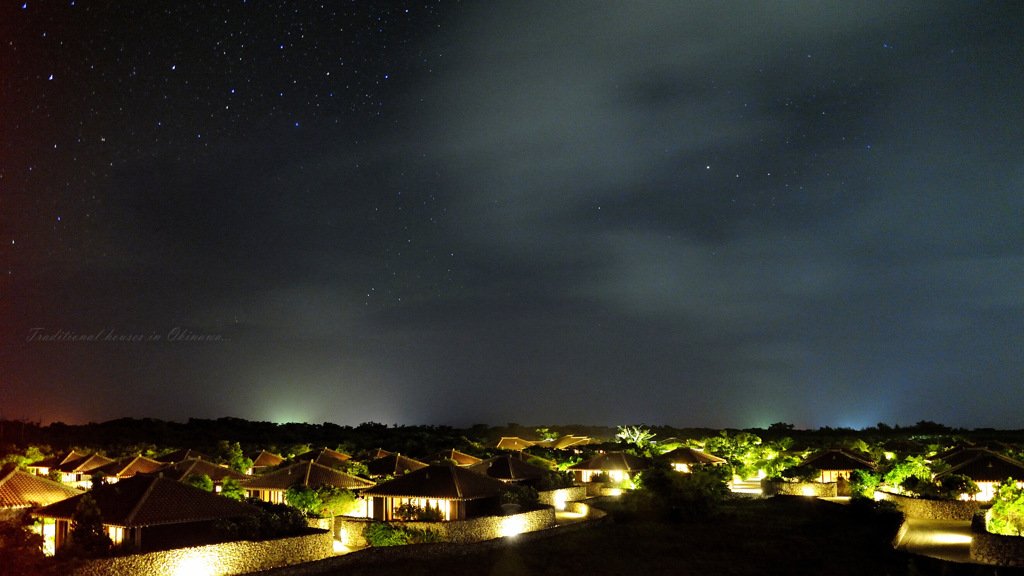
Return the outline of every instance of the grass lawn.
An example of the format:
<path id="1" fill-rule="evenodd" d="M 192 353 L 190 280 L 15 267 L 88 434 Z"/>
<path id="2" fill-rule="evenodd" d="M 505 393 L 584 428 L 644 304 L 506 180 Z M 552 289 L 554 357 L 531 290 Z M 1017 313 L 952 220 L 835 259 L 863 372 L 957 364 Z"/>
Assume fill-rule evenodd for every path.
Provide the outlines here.
<path id="1" fill-rule="evenodd" d="M 890 543 L 899 525 L 898 516 L 873 514 L 864 510 L 809 498 L 778 497 L 764 500 L 735 500 L 727 502 L 714 517 L 700 521 L 674 522 L 609 507 L 616 519 L 614 523 L 551 537 L 522 541 L 499 549 L 476 551 L 452 557 L 360 563 L 329 574 L 426 576 L 543 575 L 583 576 L 612 574 L 633 576 L 670 575 L 858 575 L 969 575 L 1008 574 L 1009 570 L 973 565 L 957 565 L 894 551 Z"/>

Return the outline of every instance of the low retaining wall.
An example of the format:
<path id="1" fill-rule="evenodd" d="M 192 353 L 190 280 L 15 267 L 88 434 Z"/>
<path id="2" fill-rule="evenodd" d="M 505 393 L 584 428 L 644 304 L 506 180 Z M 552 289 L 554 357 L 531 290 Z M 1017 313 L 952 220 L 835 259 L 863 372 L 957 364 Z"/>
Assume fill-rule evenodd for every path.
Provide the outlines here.
<path id="1" fill-rule="evenodd" d="M 282 566 L 321 560 L 333 556 L 333 537 L 330 531 L 318 531 L 314 534 L 263 541 L 240 541 L 91 560 L 74 570 L 73 576 L 228 576 L 260 571 Z"/>
<path id="2" fill-rule="evenodd" d="M 430 530 L 439 534 L 441 541 L 462 544 L 484 541 L 522 533 L 546 529 L 555 526 L 555 509 L 551 506 L 545 506 L 539 509 L 505 516 L 488 516 L 470 519 L 440 522 L 430 522 L 412 521 L 408 522 L 394 521 L 389 524 L 422 530 Z M 343 544 L 350 547 L 363 547 L 368 545 L 363 533 L 364 528 L 375 521 L 368 519 L 356 519 L 344 517 L 336 517 L 334 535 Z"/>
<path id="3" fill-rule="evenodd" d="M 587 498 L 587 488 L 583 486 L 573 486 L 575 487 L 539 492 L 538 503 L 551 506 L 558 510 L 564 509 L 566 503 L 574 501 L 582 500 Z"/>
<path id="4" fill-rule="evenodd" d="M 903 496 L 880 491 L 874 491 L 875 500 L 886 500 L 892 502 L 908 517 L 925 519 L 946 520 L 971 520 L 975 513 L 980 507 L 980 503 L 973 501 L 952 501 L 932 500 Z"/>
<path id="5" fill-rule="evenodd" d="M 992 534 L 985 529 L 985 512 L 978 512 L 972 520 L 972 539 L 970 549 L 970 556 L 972 560 L 995 565 L 1017 567 L 1024 566 L 1024 537 Z"/>
<path id="6" fill-rule="evenodd" d="M 766 478 L 761 480 L 762 491 L 765 496 L 780 495 L 789 495 L 823 497 L 837 497 L 837 483 L 771 481 Z"/>

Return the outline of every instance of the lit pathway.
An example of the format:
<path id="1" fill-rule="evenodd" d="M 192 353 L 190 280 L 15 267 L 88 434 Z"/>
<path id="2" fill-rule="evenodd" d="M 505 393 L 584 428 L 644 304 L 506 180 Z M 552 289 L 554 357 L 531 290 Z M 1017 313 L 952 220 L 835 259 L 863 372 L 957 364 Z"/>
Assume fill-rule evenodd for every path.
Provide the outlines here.
<path id="1" fill-rule="evenodd" d="M 904 536 L 897 545 L 897 549 L 912 553 L 941 559 L 949 561 L 965 563 L 974 563 L 970 557 L 970 545 L 972 537 L 970 521 L 946 520 L 935 520 L 916 518 L 907 519 L 908 528 Z"/>

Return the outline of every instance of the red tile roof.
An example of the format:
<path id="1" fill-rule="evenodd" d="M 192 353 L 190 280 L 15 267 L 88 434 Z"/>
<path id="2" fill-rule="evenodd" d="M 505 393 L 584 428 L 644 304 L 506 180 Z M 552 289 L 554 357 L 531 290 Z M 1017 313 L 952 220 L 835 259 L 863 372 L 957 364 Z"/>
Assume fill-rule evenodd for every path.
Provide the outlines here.
<path id="1" fill-rule="evenodd" d="M 87 455 L 73 450 L 72 451 L 61 453 L 33 463 L 28 465 L 27 468 L 53 468 L 71 461 L 83 459 L 87 457 Z"/>
<path id="2" fill-rule="evenodd" d="M 171 464 L 167 464 L 153 473 L 179 481 L 183 481 L 191 475 L 206 475 L 216 484 L 222 483 L 226 478 L 232 478 L 240 481 L 249 478 L 249 476 L 231 469 L 225 466 L 215 464 L 207 460 L 195 459 L 190 459 Z"/>
<path id="3" fill-rule="evenodd" d="M 294 457 L 294 460 L 301 461 L 312 461 L 322 465 L 332 467 L 337 466 L 351 459 L 350 455 L 326 448 L 318 448 Z"/>
<path id="4" fill-rule="evenodd" d="M 811 466 L 816 469 L 826 471 L 849 470 L 859 469 L 864 470 L 873 470 L 875 467 L 875 463 L 861 456 L 840 448 L 833 448 L 810 456 L 802 462 L 802 465 Z"/>
<path id="5" fill-rule="evenodd" d="M 508 450 L 523 450 L 537 443 L 517 437 L 502 437 L 499 439 L 485 444 L 485 446 Z"/>
<path id="6" fill-rule="evenodd" d="M 608 452 L 610 453 L 600 454 L 590 459 L 581 462 L 568 468 L 571 470 L 588 470 L 611 471 L 621 470 L 626 471 L 637 471 L 646 469 L 650 467 L 647 459 L 625 452 Z"/>
<path id="7" fill-rule="evenodd" d="M 26 508 L 36 506 L 45 506 L 81 494 L 82 490 L 70 487 L 61 483 L 20 470 L 13 466 L 9 466 L 0 471 L 0 509 Z"/>
<path id="8" fill-rule="evenodd" d="M 101 512 L 105 525 L 132 527 L 193 522 L 258 514 L 260 509 L 250 505 L 163 477 L 138 475 L 113 484 L 97 487 L 88 493 L 96 502 Z M 35 512 L 35 516 L 70 520 L 84 494 L 75 497 L 47 506 Z"/>
<path id="9" fill-rule="evenodd" d="M 421 459 L 423 462 L 436 462 L 446 460 L 452 460 L 461 466 L 469 466 L 481 462 L 482 459 L 453 449 L 449 450 L 444 450 L 429 456 Z"/>
<path id="10" fill-rule="evenodd" d="M 252 477 L 241 482 L 246 489 L 259 490 L 285 490 L 296 484 L 301 484 L 316 488 L 322 485 L 329 485 L 352 490 L 361 490 L 375 485 L 372 481 L 357 477 L 314 462 L 304 461 L 284 468 L 278 469 L 263 475 Z"/>
<path id="11" fill-rule="evenodd" d="M 528 463 L 508 455 L 500 455 L 466 467 L 468 470 L 500 480 L 513 482 L 518 481 L 538 480 L 546 475 L 549 470 Z"/>
<path id="12" fill-rule="evenodd" d="M 98 454 L 94 454 L 87 457 L 65 462 L 53 468 L 64 473 L 87 473 L 106 465 L 114 462 L 114 460 Z"/>
<path id="13" fill-rule="evenodd" d="M 938 475 L 939 478 L 955 474 L 967 476 L 976 482 L 1002 482 L 1009 478 L 1017 480 L 1024 480 L 1024 464 L 1018 461 L 991 451 L 983 450 L 972 459 L 953 467 Z"/>
<path id="14" fill-rule="evenodd" d="M 496 496 L 507 489 L 507 485 L 502 482 L 464 468 L 448 464 L 441 464 L 428 466 L 380 484 L 363 492 L 365 496 L 424 498 L 455 500 L 471 500 Z"/>
<path id="15" fill-rule="evenodd" d="M 668 461 L 675 464 L 705 464 L 718 465 L 726 463 L 726 460 L 699 450 L 688 447 L 680 447 L 657 456 L 656 459 Z"/>
<path id="16" fill-rule="evenodd" d="M 426 463 L 394 453 L 387 456 L 370 461 L 366 464 L 367 470 L 371 477 L 392 475 L 397 476 L 426 467 Z"/>
<path id="17" fill-rule="evenodd" d="M 166 464 L 140 455 L 123 459 L 100 467 L 94 470 L 93 473 L 99 473 L 106 477 L 115 477 L 121 479 L 131 477 L 138 473 L 146 473 L 155 471 Z"/>
<path id="18" fill-rule="evenodd" d="M 159 462 L 172 463 L 179 462 L 190 459 L 195 459 L 212 460 L 209 456 L 190 449 L 181 449 L 156 458 Z"/>
<path id="19" fill-rule="evenodd" d="M 285 459 L 279 455 L 267 452 L 264 449 L 257 452 L 251 452 L 246 456 L 253 461 L 253 468 L 262 468 L 276 466 L 283 462 Z"/>

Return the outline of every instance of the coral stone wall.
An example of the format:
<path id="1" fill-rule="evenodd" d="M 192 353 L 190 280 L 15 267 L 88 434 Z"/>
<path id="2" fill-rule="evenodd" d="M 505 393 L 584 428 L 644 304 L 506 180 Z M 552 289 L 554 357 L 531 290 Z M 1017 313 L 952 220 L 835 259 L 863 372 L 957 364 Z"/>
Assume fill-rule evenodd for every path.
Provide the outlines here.
<path id="1" fill-rule="evenodd" d="M 916 518 L 942 520 L 970 520 L 981 505 L 975 501 L 952 501 L 932 500 L 903 496 L 880 491 L 875 491 L 874 496 L 876 500 L 887 500 L 893 502 L 907 517 Z"/>
<path id="2" fill-rule="evenodd" d="M 824 497 L 837 497 L 837 484 L 833 482 L 829 483 L 811 482 L 796 482 L 772 481 L 766 478 L 761 480 L 762 493 L 767 496 L 776 495 L 790 495 Z"/>
<path id="3" fill-rule="evenodd" d="M 986 512 L 978 511 L 972 519 L 972 539 L 970 549 L 970 556 L 973 561 L 1004 566 L 1012 566 L 1017 567 L 1024 566 L 1024 537 L 1016 536 L 1009 536 L 989 533 L 986 529 Z"/>
<path id="4" fill-rule="evenodd" d="M 555 526 L 555 512 L 553 507 L 545 506 L 540 509 L 506 516 L 488 516 L 470 519 L 440 522 L 400 521 L 390 522 L 393 526 L 403 526 L 420 530 L 430 530 L 437 533 L 442 541 L 452 543 L 469 543 L 483 541 L 521 533 L 546 529 Z M 342 544 L 352 547 L 362 547 L 368 544 L 363 534 L 364 529 L 373 520 L 335 517 L 335 535 Z"/>
<path id="5" fill-rule="evenodd" d="M 563 505 L 568 502 L 583 500 L 587 498 L 587 488 L 583 486 L 573 486 L 575 487 L 540 492 L 538 501 L 540 504 L 552 506 L 559 510 L 559 502 Z"/>
<path id="6" fill-rule="evenodd" d="M 176 549 L 88 561 L 73 572 L 74 576 L 226 576 L 260 571 L 281 566 L 324 559 L 333 555 L 333 535 L 328 531 L 318 531 L 314 534 L 266 541 L 239 541 L 203 546 Z"/>

